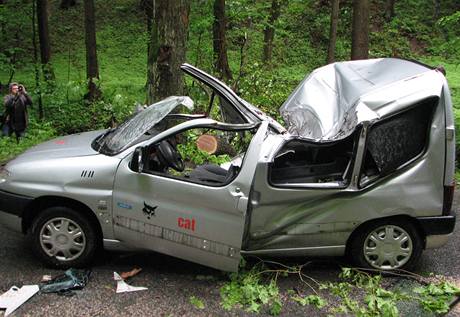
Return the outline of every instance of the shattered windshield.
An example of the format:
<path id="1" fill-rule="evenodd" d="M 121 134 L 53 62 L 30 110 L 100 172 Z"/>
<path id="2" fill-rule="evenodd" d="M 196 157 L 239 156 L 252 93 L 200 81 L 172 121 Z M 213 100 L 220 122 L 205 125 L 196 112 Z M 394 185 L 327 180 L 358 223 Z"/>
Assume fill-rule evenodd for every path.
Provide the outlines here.
<path id="1" fill-rule="evenodd" d="M 112 154 L 117 153 L 126 148 L 146 133 L 178 106 L 182 105 L 191 110 L 193 109 L 193 103 L 192 99 L 186 96 L 172 96 L 153 104 L 124 122 L 114 129 L 108 130 L 96 140 L 96 150 L 106 154 Z"/>

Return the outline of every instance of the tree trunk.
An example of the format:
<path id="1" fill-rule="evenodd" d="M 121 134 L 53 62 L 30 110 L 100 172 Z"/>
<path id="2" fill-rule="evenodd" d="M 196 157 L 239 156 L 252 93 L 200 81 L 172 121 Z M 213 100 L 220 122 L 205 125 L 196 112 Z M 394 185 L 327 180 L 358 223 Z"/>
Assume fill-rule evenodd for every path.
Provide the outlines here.
<path id="1" fill-rule="evenodd" d="M 396 0 L 386 0 L 385 5 L 385 12 L 384 17 L 387 22 L 391 21 L 391 20 L 395 15 L 395 10 L 394 8 Z"/>
<path id="2" fill-rule="evenodd" d="M 43 111 L 43 106 L 41 90 L 40 79 L 40 72 L 38 64 L 38 51 L 36 37 L 36 22 L 35 18 L 37 15 L 36 5 L 35 7 L 36 2 L 34 0 L 32 3 L 32 39 L 34 58 L 35 83 L 36 86 L 35 89 L 38 95 L 38 103 L 39 119 L 42 119 L 44 114 Z"/>
<path id="3" fill-rule="evenodd" d="M 76 0 L 62 0 L 60 6 L 61 9 L 69 9 L 71 7 L 76 5 Z"/>
<path id="4" fill-rule="evenodd" d="M 435 22 L 438 20 L 440 16 L 441 2 L 440 0 L 433 0 L 434 6 L 434 14 L 433 19 L 434 17 Z"/>
<path id="5" fill-rule="evenodd" d="M 149 83 L 148 88 L 154 88 L 155 96 L 149 96 L 149 103 L 159 100 L 172 95 L 179 95 L 183 94 L 183 74 L 180 69 L 180 65 L 185 62 L 186 54 L 186 50 L 187 34 L 189 22 L 190 0 L 178 0 L 174 1 L 162 0 L 155 0 L 155 15 L 151 35 L 151 50 L 149 58 L 149 62 L 155 61 L 151 70 L 153 77 Z"/>
<path id="6" fill-rule="evenodd" d="M 51 55 L 50 42 L 49 30 L 48 25 L 48 0 L 37 0 L 37 13 L 38 31 L 40 47 L 40 54 L 43 72 L 44 77 L 47 82 L 52 81 L 56 78 L 55 77 L 52 66 L 50 62 Z"/>
<path id="7" fill-rule="evenodd" d="M 98 61 L 97 58 L 96 34 L 95 13 L 94 0 L 84 0 L 85 22 L 85 34 L 86 56 L 86 65 L 88 84 L 89 91 L 86 97 L 89 101 L 93 101 L 98 99 L 101 97 L 101 93 L 98 87 L 94 81 L 94 79 L 99 79 Z"/>
<path id="8" fill-rule="evenodd" d="M 330 31 L 329 42 L 327 60 L 327 64 L 331 63 L 335 61 L 335 52 L 337 33 L 337 29 L 339 18 L 339 4 L 340 0 L 331 0 L 332 4 Z"/>
<path id="9" fill-rule="evenodd" d="M 147 93 L 147 104 L 150 105 L 155 102 L 156 98 L 156 85 L 157 83 L 155 79 L 156 67 L 156 61 L 158 56 L 159 46 L 158 26 L 157 15 L 158 5 L 155 0 L 146 0 L 146 2 L 151 4 L 151 8 L 144 7 L 147 17 L 147 29 L 149 33 L 150 37 L 148 44 L 147 65 L 147 81 L 146 85 Z"/>
<path id="10" fill-rule="evenodd" d="M 214 0 L 214 4 L 213 7 L 214 11 L 213 34 L 213 43 L 214 59 L 215 67 L 217 71 L 221 75 L 222 79 L 227 80 L 232 79 L 231 69 L 229 68 L 228 61 L 226 43 L 226 29 L 227 21 L 225 11 L 225 0 Z"/>
<path id="11" fill-rule="evenodd" d="M 270 11 L 270 15 L 268 19 L 267 24 L 264 30 L 264 36 L 263 57 L 262 59 L 264 64 L 270 64 L 272 57 L 273 43 L 275 31 L 274 25 L 276 21 L 279 17 L 281 12 L 281 0 L 272 0 L 272 5 Z"/>
<path id="12" fill-rule="evenodd" d="M 368 0 L 353 0 L 353 12 L 352 35 L 352 43 L 351 60 L 368 59 L 369 39 L 369 7 Z"/>

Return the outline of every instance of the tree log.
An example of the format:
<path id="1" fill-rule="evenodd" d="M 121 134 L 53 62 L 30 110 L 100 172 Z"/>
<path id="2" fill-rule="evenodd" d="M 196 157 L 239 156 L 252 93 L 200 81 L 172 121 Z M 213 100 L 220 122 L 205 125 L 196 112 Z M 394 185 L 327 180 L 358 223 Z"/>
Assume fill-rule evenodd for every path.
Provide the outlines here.
<path id="1" fill-rule="evenodd" d="M 231 156 L 235 156 L 236 152 L 232 145 L 224 140 L 213 135 L 205 134 L 199 137 L 196 141 L 196 145 L 198 149 L 212 155 L 218 155 L 227 154 Z"/>

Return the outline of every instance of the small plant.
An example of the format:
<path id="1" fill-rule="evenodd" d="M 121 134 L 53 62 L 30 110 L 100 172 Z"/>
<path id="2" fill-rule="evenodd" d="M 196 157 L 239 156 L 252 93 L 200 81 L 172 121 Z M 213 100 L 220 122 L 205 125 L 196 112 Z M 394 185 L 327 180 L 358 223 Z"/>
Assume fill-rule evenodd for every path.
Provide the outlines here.
<path id="1" fill-rule="evenodd" d="M 320 296 L 316 295 L 309 295 L 305 297 L 302 297 L 297 295 L 297 296 L 292 297 L 293 300 L 297 302 L 302 306 L 311 305 L 315 306 L 318 309 L 320 309 L 326 305 L 328 305 L 327 304 L 326 300 L 322 299 Z"/>
<path id="2" fill-rule="evenodd" d="M 420 296 L 419 300 L 422 306 L 425 310 L 439 314 L 443 314 L 449 312 L 449 304 L 455 296 L 460 295 L 460 289 L 454 285 L 446 281 L 442 281 L 439 283 L 429 283 L 428 285 L 414 289 L 414 292 L 418 293 Z"/>
<path id="3" fill-rule="evenodd" d="M 244 309 L 249 312 L 253 312 L 258 313 L 264 306 L 269 308 L 269 310 L 272 315 L 279 315 L 281 311 L 282 305 L 278 287 L 276 283 L 276 279 L 272 277 L 264 282 L 262 274 L 262 268 L 254 268 L 249 271 L 243 271 L 239 273 L 234 273 L 230 275 L 230 282 L 226 283 L 221 289 L 222 307 L 228 311 L 235 307 L 239 307 Z"/>
<path id="4" fill-rule="evenodd" d="M 190 303 L 195 307 L 198 309 L 203 309 L 205 308 L 205 304 L 204 303 L 200 298 L 193 296 L 192 295 L 189 299 Z"/>

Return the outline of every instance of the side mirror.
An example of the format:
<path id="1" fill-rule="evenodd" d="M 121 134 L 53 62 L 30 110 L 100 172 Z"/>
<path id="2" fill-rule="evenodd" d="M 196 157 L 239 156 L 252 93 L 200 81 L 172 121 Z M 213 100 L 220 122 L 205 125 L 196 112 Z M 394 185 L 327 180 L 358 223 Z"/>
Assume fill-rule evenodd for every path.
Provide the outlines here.
<path id="1" fill-rule="evenodd" d="M 141 147 L 137 147 L 134 152 L 132 157 L 131 164 L 131 169 L 136 172 L 139 173 L 141 173 L 142 172 L 144 168 L 143 153 L 143 148 Z"/>

